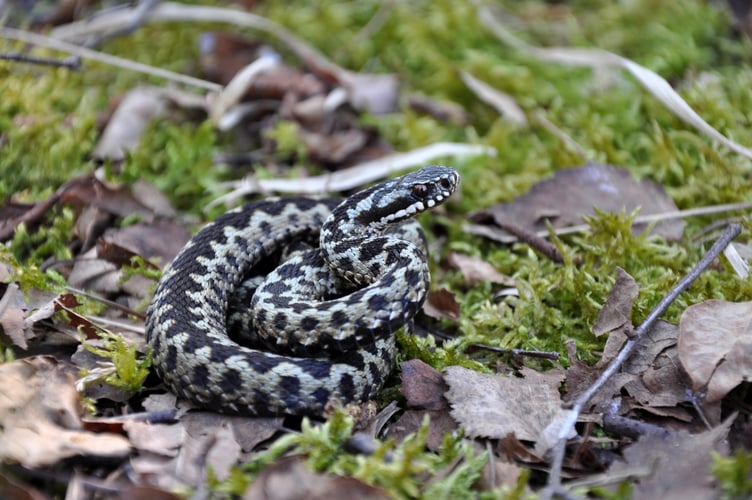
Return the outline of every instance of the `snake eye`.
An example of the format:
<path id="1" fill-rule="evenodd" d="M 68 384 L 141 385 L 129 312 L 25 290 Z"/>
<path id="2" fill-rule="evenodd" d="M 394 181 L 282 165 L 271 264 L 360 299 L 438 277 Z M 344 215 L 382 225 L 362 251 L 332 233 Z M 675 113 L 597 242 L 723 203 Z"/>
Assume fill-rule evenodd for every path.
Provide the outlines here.
<path id="1" fill-rule="evenodd" d="M 412 192 L 414 196 L 421 198 L 425 197 L 428 193 L 429 189 L 428 188 L 425 184 L 418 184 L 412 187 Z"/>

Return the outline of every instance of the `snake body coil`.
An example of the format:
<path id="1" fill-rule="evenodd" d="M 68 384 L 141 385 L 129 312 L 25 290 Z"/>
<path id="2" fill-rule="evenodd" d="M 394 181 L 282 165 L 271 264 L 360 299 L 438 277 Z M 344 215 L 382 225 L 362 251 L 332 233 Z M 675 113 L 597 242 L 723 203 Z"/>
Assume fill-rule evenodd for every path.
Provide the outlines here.
<path id="1" fill-rule="evenodd" d="M 406 220 L 445 201 L 456 188 L 460 176 L 451 168 L 430 166 L 354 194 L 342 202 L 298 197 L 258 201 L 224 214 L 195 235 L 166 270 L 157 287 L 146 320 L 147 341 L 153 347 L 153 360 L 158 373 L 171 391 L 202 406 L 224 412 L 258 415 L 295 414 L 321 414 L 330 399 L 343 403 L 366 400 L 378 391 L 392 366 L 396 349 L 393 332 L 412 319 L 424 302 L 430 280 L 424 238 L 416 222 Z M 288 247 L 318 240 L 318 249 L 296 251 L 259 284 L 249 278 L 285 252 Z M 234 311 L 242 291 L 250 297 L 249 313 Z M 234 327 L 228 332 L 228 317 Z"/>

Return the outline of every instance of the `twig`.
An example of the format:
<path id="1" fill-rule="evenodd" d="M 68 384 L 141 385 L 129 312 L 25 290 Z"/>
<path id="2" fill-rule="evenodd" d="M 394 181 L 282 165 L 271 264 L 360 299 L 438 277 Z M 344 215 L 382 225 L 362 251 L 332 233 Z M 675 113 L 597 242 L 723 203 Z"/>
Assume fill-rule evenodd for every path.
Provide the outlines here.
<path id="1" fill-rule="evenodd" d="M 153 11 L 154 7 L 159 3 L 159 0 L 139 0 L 133 11 L 133 18 L 123 27 L 102 35 L 93 37 L 84 44 L 85 47 L 90 48 L 96 47 L 106 42 L 122 36 L 128 35 L 135 31 L 148 21 L 149 14 Z"/>
<path id="2" fill-rule="evenodd" d="M 25 63 L 65 68 L 73 70 L 78 70 L 82 68 L 81 60 L 77 57 L 69 57 L 65 59 L 59 59 L 36 57 L 18 53 L 0 53 L 0 60 L 6 60 Z"/>
<path id="3" fill-rule="evenodd" d="M 558 361 L 560 357 L 559 353 L 555 351 L 545 351 L 518 349 L 511 349 L 498 347 L 480 343 L 473 343 L 469 345 L 471 347 L 509 355 L 526 357 L 548 359 L 554 361 Z M 433 336 L 446 340 L 452 340 L 457 337 L 452 336 L 431 328 L 426 328 L 426 331 Z"/>
<path id="4" fill-rule="evenodd" d="M 535 233 L 524 228 L 514 223 L 505 220 L 501 221 L 496 220 L 496 223 L 501 229 L 508 232 L 516 237 L 520 241 L 526 244 L 532 248 L 539 251 L 548 259 L 556 263 L 563 263 L 564 259 L 559 250 L 551 243 Z"/>
<path id="5" fill-rule="evenodd" d="M 578 397 L 561 426 L 558 435 L 558 441 L 553 450 L 553 458 L 547 487 L 543 492 L 543 498 L 549 498 L 554 494 L 560 495 L 562 491 L 561 480 L 561 474 L 567 438 L 571 432 L 583 408 L 630 356 L 644 336 L 653 326 L 680 294 L 686 290 L 722 252 L 725 248 L 741 231 L 741 224 L 730 224 L 700 261 L 672 289 L 651 312 L 641 325 L 636 328 L 633 335 L 624 345 L 622 349 L 592 385 Z"/>
<path id="6" fill-rule="evenodd" d="M 227 23 L 248 28 L 271 35 L 286 46 L 289 50 L 308 65 L 312 71 L 324 75 L 339 75 L 346 71 L 331 61 L 324 55 L 288 30 L 268 19 L 251 13 L 233 9 L 194 5 L 189 5 L 173 2 L 161 2 L 149 12 L 146 22 L 212 22 Z M 125 9 L 83 21 L 76 22 L 55 28 L 52 32 L 53 37 L 64 39 L 80 38 L 94 33 L 118 30 L 131 24 L 140 15 L 135 8 Z"/>
<path id="7" fill-rule="evenodd" d="M 96 51 L 39 34 L 7 27 L 0 27 L 0 38 L 10 39 L 68 53 L 77 56 L 129 70 L 159 77 L 171 81 L 213 91 L 218 91 L 222 89 L 221 85 L 167 70 Z"/>
<path id="8" fill-rule="evenodd" d="M 603 417 L 603 430 L 609 433 L 636 439 L 644 435 L 648 435 L 657 436 L 663 438 L 668 437 L 672 432 L 654 424 L 640 421 L 609 413 L 606 413 Z"/>
<path id="9" fill-rule="evenodd" d="M 146 316 L 144 313 L 134 310 L 117 302 L 105 298 L 71 286 L 65 286 L 65 290 L 71 293 L 76 294 L 103 304 L 111 308 L 117 309 L 129 315 L 132 315 L 144 320 Z M 118 327 L 122 325 L 116 323 Z"/>

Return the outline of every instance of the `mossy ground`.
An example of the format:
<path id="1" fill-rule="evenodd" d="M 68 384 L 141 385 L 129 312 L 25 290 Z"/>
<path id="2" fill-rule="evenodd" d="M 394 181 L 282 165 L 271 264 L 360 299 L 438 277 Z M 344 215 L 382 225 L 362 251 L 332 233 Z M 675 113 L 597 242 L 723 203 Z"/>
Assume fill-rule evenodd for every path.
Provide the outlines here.
<path id="1" fill-rule="evenodd" d="M 448 203 L 448 217 L 423 221 L 440 225 L 448 236 L 441 254 L 454 250 L 475 254 L 516 279 L 520 293 L 518 300 L 497 302 L 490 284 L 467 285 L 457 271 L 436 272 L 435 286 L 453 290 L 463 306 L 460 323 L 444 325 L 455 334 L 502 347 L 564 351 L 565 340 L 576 340 L 581 357 L 593 361 L 602 345 L 589 330 L 611 286 L 617 265 L 633 275 L 641 287 L 633 318 L 638 323 L 702 254 L 706 247 L 689 239 L 671 244 L 656 237 L 632 235 L 629 229 L 630 214 L 594 217 L 589 235 L 564 237 L 557 243 L 571 262 L 562 266 L 546 260 L 522 244 L 506 247 L 465 234 L 460 229 L 465 213 L 514 198 L 559 168 L 581 164 L 587 159 L 624 166 L 636 175 L 660 182 L 681 209 L 750 200 L 751 161 L 720 147 L 679 120 L 630 77 L 615 70 L 600 72 L 538 61 L 505 46 L 481 26 L 473 2 L 393 2 L 383 5 L 371 0 L 356 2 L 260 2 L 257 13 L 280 23 L 343 66 L 358 71 L 398 73 L 405 90 L 460 103 L 472 118 L 467 126 L 450 125 L 406 109 L 387 117 L 363 116 L 400 151 L 444 140 L 481 143 L 495 147 L 499 155 L 454 161 L 463 177 L 462 198 Z M 752 146 L 752 42 L 733 30 L 730 14 L 717 2 L 671 0 L 618 2 L 580 0 L 563 3 L 531 1 L 502 3 L 497 12 L 503 23 L 529 44 L 598 47 L 628 57 L 666 77 L 704 120 L 741 144 Z M 91 63 L 81 72 L 35 67 L 0 61 L 0 129 L 3 139 L 0 161 L 0 197 L 26 201 L 43 199 L 73 175 L 93 169 L 90 155 L 97 139 L 97 114 L 104 111 L 110 98 L 140 82 L 161 83 L 117 68 Z M 236 174 L 211 166 L 211 157 L 232 139 L 204 124 L 161 120 L 155 123 L 115 179 L 127 184 L 143 177 L 165 191 L 181 209 L 199 215 L 207 200 L 217 195 L 217 184 Z M 173 70 L 190 73 L 198 63 L 197 35 L 216 26 L 163 24 L 148 26 L 125 38 L 108 43 L 101 50 Z M 462 70 L 513 96 L 527 112 L 539 112 L 577 142 L 588 155 L 584 159 L 539 125 L 515 126 L 477 99 L 458 77 Z M 671 308 L 666 319 L 675 320 L 687 305 L 706 299 L 749 300 L 752 286 L 723 268 L 706 272 Z M 12 243 L 15 256 L 40 261 L 51 254 L 64 258 L 65 231 L 71 230 L 70 214 L 62 211 L 42 236 L 18 234 Z M 438 354 L 418 345 L 410 346 L 438 366 L 464 357 L 461 341 Z M 688 219 L 686 233 L 690 237 L 713 220 L 708 216 Z M 381 24 L 364 29 L 379 9 L 385 9 Z M 741 242 L 749 240 L 750 223 L 746 220 Z M 16 50 L 20 46 L 5 42 L 3 50 Z M 570 264 L 576 255 L 582 264 Z"/>

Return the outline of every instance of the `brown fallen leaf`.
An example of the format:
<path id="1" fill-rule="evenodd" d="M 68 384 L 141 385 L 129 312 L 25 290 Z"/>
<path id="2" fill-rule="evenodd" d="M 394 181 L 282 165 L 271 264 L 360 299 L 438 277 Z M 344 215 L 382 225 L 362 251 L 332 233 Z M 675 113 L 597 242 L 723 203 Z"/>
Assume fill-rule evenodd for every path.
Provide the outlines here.
<path id="1" fill-rule="evenodd" d="M 132 446 L 138 450 L 145 451 L 169 457 L 174 457 L 178 455 L 178 450 L 185 440 L 186 434 L 185 428 L 183 424 L 179 422 L 174 424 L 152 424 L 140 421 L 127 421 L 123 423 L 123 428 L 127 434 Z"/>
<path id="2" fill-rule="evenodd" d="M 600 164 L 588 164 L 581 167 L 566 168 L 557 171 L 554 176 L 537 183 L 527 193 L 508 203 L 501 203 L 475 213 L 471 218 L 478 222 L 493 221 L 500 225 L 510 221 L 523 228 L 533 232 L 545 230 L 547 221 L 556 229 L 582 223 L 582 216 L 594 214 L 594 207 L 609 213 L 631 212 L 639 207 L 641 215 L 675 211 L 677 207 L 661 186 L 648 179 L 636 181 L 628 170 L 620 167 Z M 661 221 L 653 227 L 652 234 L 660 235 L 672 241 L 682 238 L 684 223 L 681 219 Z M 636 224 L 633 229 L 637 234 L 647 227 L 643 224 Z"/>
<path id="3" fill-rule="evenodd" d="M 61 203 L 67 204 L 80 211 L 89 206 L 94 206 L 109 214 L 121 217 L 125 217 L 137 215 L 144 220 L 153 220 L 153 213 L 136 200 L 128 190 L 124 188 L 111 186 L 102 182 L 91 174 L 72 179 L 60 188 L 61 193 L 60 198 Z"/>
<path id="4" fill-rule="evenodd" d="M 593 333 L 597 337 L 613 331 L 626 328 L 631 330 L 631 312 L 633 303 L 637 296 L 639 291 L 639 287 L 634 279 L 627 272 L 620 268 L 616 269 L 616 280 L 592 328 Z"/>
<path id="5" fill-rule="evenodd" d="M 218 428 L 222 426 L 228 426 L 232 429 L 234 438 L 241 447 L 242 451 L 249 452 L 255 448 L 258 444 L 269 439 L 282 428 L 283 418 L 251 418 L 238 416 L 224 415 L 212 412 L 200 411 L 191 411 L 181 417 L 181 421 L 185 426 L 187 433 L 195 439 L 204 438 Z"/>
<path id="6" fill-rule="evenodd" d="M 615 462 L 609 470 L 607 475 L 619 478 L 629 478 L 633 486 L 632 493 L 635 498 L 659 498 L 663 500 L 674 500 L 716 498 L 718 493 L 714 478 L 711 473 L 713 463 L 712 452 L 727 454 L 726 436 L 734 418 L 729 418 L 725 423 L 708 431 L 699 434 L 691 435 L 683 431 L 674 433 L 662 438 L 649 434 L 642 437 L 633 445 L 623 451 L 624 462 Z"/>
<path id="7" fill-rule="evenodd" d="M 561 407 L 561 400 L 558 389 L 564 377 L 563 372 L 554 370 L 542 373 L 526 368 L 521 369 L 522 377 L 483 374 L 457 366 L 451 366 L 444 370 L 445 380 L 449 387 L 446 397 L 452 406 L 451 416 L 464 427 L 468 435 L 495 438 L 501 438 L 512 432 L 518 439 L 535 442 L 545 448 L 556 442 L 555 434 L 558 429 L 558 423 L 565 414 Z"/>
<path id="8" fill-rule="evenodd" d="M 427 299 L 423 307 L 423 311 L 426 315 L 437 319 L 446 318 L 457 321 L 460 316 L 460 306 L 456 299 L 454 294 L 443 288 L 442 289 L 429 291 Z"/>
<path id="9" fill-rule="evenodd" d="M 187 484 L 194 486 L 200 485 L 207 473 L 207 469 L 211 469 L 213 474 L 220 480 L 224 480 L 228 478 L 232 467 L 239 461 L 241 453 L 241 445 L 236 441 L 232 428 L 226 420 L 203 435 L 195 436 L 188 434 L 175 461 L 177 477 Z"/>
<path id="10" fill-rule="evenodd" d="M 62 459 L 75 456 L 125 458 L 131 449 L 128 440 L 119 435 L 103 433 L 99 434 L 83 431 L 80 419 L 81 410 L 73 379 L 54 358 L 39 356 L 24 359 L 0 365 L 0 421 L 0 461 L 17 462 L 27 467 L 39 467 L 52 465 Z"/>
<path id="11" fill-rule="evenodd" d="M 401 442 L 409 435 L 416 433 L 421 427 L 427 415 L 429 419 L 429 425 L 428 434 L 426 438 L 426 447 L 430 450 L 437 452 L 439 451 L 443 442 L 444 434 L 456 431 L 459 427 L 458 423 L 453 419 L 449 412 L 448 408 L 440 410 L 406 410 L 397 421 L 390 425 L 387 435 L 388 438 Z"/>
<path id="12" fill-rule="evenodd" d="M 446 409 L 450 406 L 444 396 L 447 386 L 441 373 L 422 361 L 415 359 L 400 363 L 401 372 L 400 376 L 401 380 L 400 391 L 406 399 L 406 403 L 409 407 L 417 409 L 438 410 Z"/>
<path id="13" fill-rule="evenodd" d="M 709 300 L 686 308 L 680 319 L 678 344 L 679 360 L 692 381 L 692 390 L 697 391 L 706 391 L 705 400 L 710 403 L 720 401 L 725 395 L 742 382 L 752 380 L 752 302 L 737 303 L 720 300 Z"/>
<path id="14" fill-rule="evenodd" d="M 3 468 L 0 471 L 0 497 L 12 500 L 48 500 L 50 497 L 28 484 L 10 474 Z"/>
<path id="15" fill-rule="evenodd" d="M 459 426 L 449 413 L 450 407 L 443 394 L 448 390 L 441 373 L 420 360 L 411 360 L 399 364 L 402 371 L 400 375 L 402 383 L 400 389 L 406 400 L 407 406 L 416 410 L 406 410 L 396 422 L 389 427 L 388 436 L 400 441 L 410 434 L 417 432 L 423 423 L 425 416 L 429 418 L 429 428 L 426 445 L 431 450 L 438 451 L 445 433 L 455 431 Z"/>
<path id="16" fill-rule="evenodd" d="M 276 463 L 265 468 L 243 496 L 243 500 L 284 500 L 296 498 L 338 500 L 349 500 L 355 498 L 367 500 L 372 499 L 384 500 L 390 498 L 383 490 L 366 484 L 354 478 L 328 475 L 314 473 L 307 468 L 299 457 L 289 457 L 281 460 Z"/>
<path id="17" fill-rule="evenodd" d="M 672 407 L 688 399 L 689 381 L 678 360 L 677 340 L 678 332 L 676 325 L 660 320 L 645 336 L 624 366 L 623 371 L 640 376 L 624 384 L 624 388 L 643 405 L 644 410 L 651 411 L 658 407 Z"/>
<path id="18" fill-rule="evenodd" d="M 448 260 L 449 264 L 458 269 L 462 274 L 468 284 L 486 281 L 511 287 L 515 286 L 514 279 L 499 272 L 490 264 L 476 257 L 451 251 L 448 256 Z"/>

